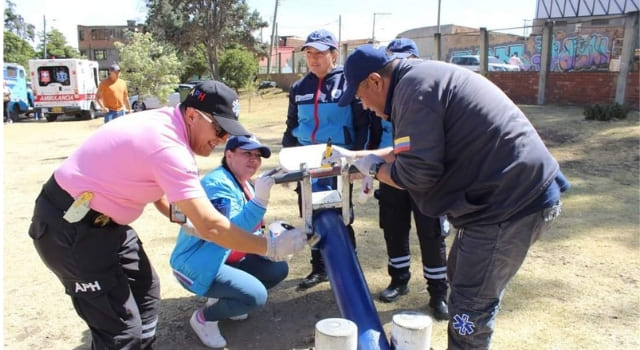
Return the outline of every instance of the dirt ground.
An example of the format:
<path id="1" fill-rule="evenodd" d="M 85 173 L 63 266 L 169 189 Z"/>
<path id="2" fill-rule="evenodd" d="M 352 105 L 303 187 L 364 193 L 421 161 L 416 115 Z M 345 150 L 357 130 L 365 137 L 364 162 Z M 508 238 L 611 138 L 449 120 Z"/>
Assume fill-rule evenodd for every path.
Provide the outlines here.
<path id="1" fill-rule="evenodd" d="M 583 121 L 582 108 L 549 106 L 521 106 L 537 128 L 574 187 L 564 198 L 564 212 L 554 228 L 533 247 L 523 266 L 507 289 L 497 320 L 493 349 L 640 349 L 639 266 L 639 128 L 637 111 L 627 120 L 607 123 Z M 40 260 L 27 233 L 34 202 L 42 184 L 59 164 L 92 132 L 102 125 L 102 119 L 80 121 L 69 119 L 51 123 L 30 120 L 3 126 L 4 165 L 3 276 L 3 340 L 5 349 L 90 349 L 90 335 L 85 324 L 77 317 L 59 282 Z M 305 250 L 291 259 L 289 277 L 271 291 L 267 305 L 251 314 L 246 321 L 221 321 L 221 328 L 230 349 L 296 350 L 313 348 L 314 323 L 324 318 L 340 316 L 329 284 L 325 283 L 305 292 L 296 292 L 295 286 L 309 271 L 309 251 Z M 205 349 L 188 325 L 190 314 L 204 302 L 181 288 L 171 275 L 168 261 L 176 236 L 176 228 L 150 206 L 132 226 L 136 228 L 161 279 L 162 301 L 155 348 L 162 350 L 185 349 Z M 386 287 L 389 280 L 386 271 L 386 255 L 382 233 L 377 224 L 377 203 L 373 199 L 365 204 L 356 203 L 356 228 L 359 258 L 373 298 Z M 277 153 L 286 114 L 286 97 L 243 100 L 241 120 Z M 429 313 L 416 238 L 412 233 L 411 292 L 393 304 L 374 302 L 386 333 L 390 331 L 392 315 L 405 309 Z M 300 226 L 294 192 L 284 187 L 275 187 L 266 220 L 283 219 Z M 446 350 L 446 322 L 434 322 L 431 345 L 434 350 Z M 219 165 L 221 152 L 207 158 L 197 158 L 201 174 Z M 263 164 L 266 169 L 277 165 L 277 155 Z"/>

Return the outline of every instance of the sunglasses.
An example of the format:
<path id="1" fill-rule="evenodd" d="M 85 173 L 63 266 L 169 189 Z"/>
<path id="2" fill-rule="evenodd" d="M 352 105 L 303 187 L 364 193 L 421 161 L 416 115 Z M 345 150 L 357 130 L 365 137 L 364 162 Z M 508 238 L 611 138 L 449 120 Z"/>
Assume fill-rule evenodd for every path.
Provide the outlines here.
<path id="1" fill-rule="evenodd" d="M 197 109 L 193 109 L 200 114 L 200 116 L 211 124 L 212 124 L 216 132 L 216 136 L 219 138 L 222 138 L 229 134 L 228 132 L 221 127 L 218 123 L 214 121 L 215 119 L 209 116 L 203 112 Z"/>

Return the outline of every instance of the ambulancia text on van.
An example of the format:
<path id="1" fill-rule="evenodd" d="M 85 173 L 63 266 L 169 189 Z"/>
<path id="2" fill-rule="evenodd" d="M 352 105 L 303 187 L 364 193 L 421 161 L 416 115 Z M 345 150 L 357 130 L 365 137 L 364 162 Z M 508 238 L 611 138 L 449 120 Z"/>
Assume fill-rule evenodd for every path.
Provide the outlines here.
<path id="1" fill-rule="evenodd" d="M 93 119 L 100 108 L 95 98 L 99 82 L 98 69 L 98 62 L 84 59 L 39 59 L 29 61 L 30 74 L 33 87 L 35 109 L 40 112 L 46 117 L 47 121 L 55 121 L 59 115 L 66 114 L 74 115 L 78 118 Z"/>

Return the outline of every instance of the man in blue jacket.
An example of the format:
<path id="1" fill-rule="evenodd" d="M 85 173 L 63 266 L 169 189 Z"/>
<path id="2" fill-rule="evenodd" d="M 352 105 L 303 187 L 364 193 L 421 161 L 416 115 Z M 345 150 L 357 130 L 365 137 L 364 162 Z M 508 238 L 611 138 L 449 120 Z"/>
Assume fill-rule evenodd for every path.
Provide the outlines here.
<path id="1" fill-rule="evenodd" d="M 354 164 L 361 172 L 373 176 L 382 182 L 408 191 L 422 213 L 434 217 L 446 215 L 457 231 L 449 256 L 447 267 L 451 291 L 449 301 L 448 349 L 489 349 L 495 319 L 505 287 L 519 269 L 531 245 L 547 230 L 561 211 L 560 196 L 570 185 L 533 127 L 521 110 L 496 86 L 482 76 L 454 65 L 440 62 L 403 59 L 388 55 L 384 48 L 364 45 L 357 48 L 347 59 L 345 68 L 348 87 L 339 104 L 348 104 L 357 96 L 365 107 L 373 111 L 380 117 L 393 123 L 394 133 L 393 147 L 384 150 L 355 152 L 334 147 L 334 157 L 358 158 Z"/>

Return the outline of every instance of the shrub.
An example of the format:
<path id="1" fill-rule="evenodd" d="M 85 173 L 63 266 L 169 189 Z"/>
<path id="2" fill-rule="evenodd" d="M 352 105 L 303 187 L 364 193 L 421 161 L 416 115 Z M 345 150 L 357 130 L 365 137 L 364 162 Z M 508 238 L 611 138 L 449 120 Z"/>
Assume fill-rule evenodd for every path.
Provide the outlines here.
<path id="1" fill-rule="evenodd" d="M 607 104 L 603 105 L 597 104 L 586 106 L 583 113 L 586 120 L 591 120 L 608 121 L 618 119 L 625 119 L 629 110 L 624 106 L 620 104 L 616 103 L 614 104 Z"/>

